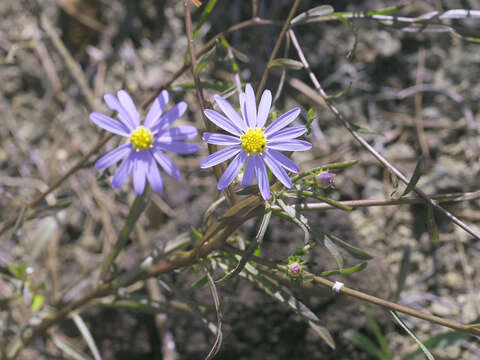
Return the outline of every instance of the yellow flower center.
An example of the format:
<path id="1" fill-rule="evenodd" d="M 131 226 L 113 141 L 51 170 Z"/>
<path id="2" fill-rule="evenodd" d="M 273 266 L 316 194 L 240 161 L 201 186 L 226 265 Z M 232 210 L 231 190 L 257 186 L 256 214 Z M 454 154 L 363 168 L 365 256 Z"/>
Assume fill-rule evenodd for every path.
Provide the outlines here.
<path id="1" fill-rule="evenodd" d="M 257 155 L 262 153 L 266 148 L 266 138 L 262 129 L 256 128 L 250 128 L 242 135 L 240 137 L 242 148 L 249 156 L 253 154 Z"/>
<path id="2" fill-rule="evenodd" d="M 135 150 L 138 152 L 138 151 L 147 149 L 152 148 L 153 144 L 153 141 L 154 137 L 151 131 L 143 126 L 140 126 L 130 134 L 130 142 Z"/>

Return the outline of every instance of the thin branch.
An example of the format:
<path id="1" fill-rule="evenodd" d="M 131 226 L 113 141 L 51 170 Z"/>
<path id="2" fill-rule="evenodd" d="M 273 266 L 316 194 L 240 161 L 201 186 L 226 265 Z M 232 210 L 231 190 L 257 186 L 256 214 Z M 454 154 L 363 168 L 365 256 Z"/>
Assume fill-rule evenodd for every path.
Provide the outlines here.
<path id="1" fill-rule="evenodd" d="M 290 28 L 289 34 L 296 49 L 299 57 L 316 89 L 329 109 L 359 143 L 369 152 L 386 168 L 395 174 L 400 180 L 406 184 L 410 181 L 396 168 L 391 164 L 366 141 L 358 133 L 331 102 L 311 69 L 299 44 L 294 31 Z M 442 213 L 461 228 L 478 240 L 480 240 L 480 234 L 442 207 L 440 206 L 419 188 L 414 186 L 414 191 L 430 205 Z"/>
<path id="2" fill-rule="evenodd" d="M 395 200 L 391 199 L 381 199 L 377 200 L 371 199 L 360 200 L 340 201 L 337 203 L 354 208 L 359 208 L 377 206 L 392 206 L 396 205 L 419 204 L 425 203 L 425 199 L 417 197 L 406 197 Z M 471 200 L 480 197 L 480 193 L 471 192 L 469 193 L 460 193 L 440 194 L 430 195 L 431 199 L 439 203 L 442 202 L 465 201 Z M 339 208 L 326 203 L 301 203 L 296 206 L 296 210 L 301 211 L 310 211 L 333 210 Z M 277 211 L 281 211 L 280 207 L 276 205 L 272 205 L 272 210 Z"/>

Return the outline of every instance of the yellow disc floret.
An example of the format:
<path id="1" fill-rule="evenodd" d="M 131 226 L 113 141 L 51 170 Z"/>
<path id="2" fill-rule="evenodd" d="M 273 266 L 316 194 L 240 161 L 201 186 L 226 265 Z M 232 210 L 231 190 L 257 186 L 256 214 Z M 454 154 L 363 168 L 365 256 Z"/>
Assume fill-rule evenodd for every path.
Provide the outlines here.
<path id="1" fill-rule="evenodd" d="M 266 137 L 262 129 L 258 128 L 250 128 L 242 135 L 240 137 L 242 148 L 249 156 L 253 154 L 257 155 L 262 153 L 266 148 Z"/>
<path id="2" fill-rule="evenodd" d="M 135 150 L 138 152 L 139 151 L 147 149 L 152 148 L 153 144 L 153 141 L 154 137 L 151 131 L 143 126 L 140 126 L 130 134 L 130 142 Z"/>

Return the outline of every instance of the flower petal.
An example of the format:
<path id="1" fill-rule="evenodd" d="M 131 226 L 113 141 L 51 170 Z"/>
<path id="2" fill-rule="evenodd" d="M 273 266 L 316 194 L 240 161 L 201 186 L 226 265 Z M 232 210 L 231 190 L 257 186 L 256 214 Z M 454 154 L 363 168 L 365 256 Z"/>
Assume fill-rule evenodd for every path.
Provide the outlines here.
<path id="1" fill-rule="evenodd" d="M 162 193 L 163 191 L 163 181 L 157 164 L 154 159 L 152 155 L 151 155 L 149 156 L 148 157 L 148 168 L 146 174 L 149 183 L 152 189 L 157 193 Z"/>
<path id="2" fill-rule="evenodd" d="M 285 171 L 273 157 L 271 157 L 267 150 L 263 152 L 262 157 L 266 164 L 278 180 L 286 187 L 290 189 L 292 187 L 292 183 L 290 179 Z"/>
<path id="3" fill-rule="evenodd" d="M 267 170 L 265 165 L 262 159 L 258 156 L 256 156 L 255 159 L 255 170 L 259 188 L 261 194 L 264 199 L 264 200 L 268 200 L 270 197 L 270 187 Z"/>
<path id="4" fill-rule="evenodd" d="M 158 150 L 152 153 L 155 159 L 165 171 L 167 174 L 176 179 L 180 179 L 181 175 L 180 171 L 178 168 L 170 158 L 160 150 Z"/>
<path id="5" fill-rule="evenodd" d="M 242 134 L 241 130 L 230 120 L 214 110 L 206 109 L 204 112 L 205 116 L 211 121 L 219 127 L 228 132 L 239 136 Z"/>
<path id="6" fill-rule="evenodd" d="M 201 162 L 200 165 L 201 168 L 206 168 L 214 166 L 225 161 L 229 159 L 240 152 L 241 148 L 240 144 L 235 146 L 231 146 L 216 152 L 210 155 Z"/>
<path id="7" fill-rule="evenodd" d="M 255 157 L 258 157 L 258 155 L 250 155 L 247 159 L 247 160 L 241 186 L 243 188 L 250 186 L 252 182 L 254 173 L 255 173 Z"/>
<path id="8" fill-rule="evenodd" d="M 186 125 L 184 126 L 180 126 L 167 129 L 159 135 L 158 140 L 164 139 L 167 140 L 172 140 L 176 141 L 188 139 L 192 138 L 196 136 L 198 132 L 195 126 Z"/>
<path id="9" fill-rule="evenodd" d="M 140 121 L 139 114 L 135 105 L 135 104 L 130 96 L 126 91 L 122 90 L 121 90 L 117 92 L 117 96 L 120 102 L 120 103 L 127 112 L 129 114 L 130 118 L 133 122 L 134 125 L 136 129 L 136 127 L 140 126 Z"/>
<path id="10" fill-rule="evenodd" d="M 220 190 L 222 190 L 229 186 L 238 174 L 244 163 L 246 159 L 247 155 L 245 152 L 240 152 L 232 161 L 227 168 L 219 180 L 217 188 Z"/>
<path id="11" fill-rule="evenodd" d="M 286 140 L 272 141 L 268 142 L 268 148 L 271 149 L 283 151 L 303 151 L 308 150 L 312 148 L 312 144 L 306 141 L 293 139 L 291 140 Z"/>
<path id="12" fill-rule="evenodd" d="M 118 99 L 114 95 L 110 94 L 105 94 L 104 99 L 107 105 L 111 110 L 116 111 L 117 111 L 119 120 L 128 128 L 130 132 L 136 129 L 136 127 L 134 121 L 133 121 L 128 113 L 121 104 Z"/>
<path id="13" fill-rule="evenodd" d="M 246 125 L 243 119 L 227 100 L 218 95 L 215 95 L 214 98 L 218 105 L 222 111 L 236 126 L 238 128 L 244 131 L 248 130 L 247 129 Z"/>
<path id="14" fill-rule="evenodd" d="M 114 175 L 112 181 L 112 187 L 114 188 L 118 188 L 122 186 L 128 179 L 130 174 L 133 169 L 134 165 L 134 153 L 136 152 L 131 152 L 127 158 L 121 163 Z"/>
<path id="15" fill-rule="evenodd" d="M 95 112 L 90 113 L 90 119 L 98 126 L 110 132 L 121 136 L 128 137 L 130 132 L 126 126 L 120 122 L 109 117 L 103 114 Z"/>
<path id="16" fill-rule="evenodd" d="M 240 144 L 241 142 L 239 138 L 233 136 L 221 134 L 214 133 L 210 133 L 206 132 L 207 133 L 203 133 L 202 139 L 207 143 L 209 144 L 222 145 L 231 145 Z"/>
<path id="17" fill-rule="evenodd" d="M 133 186 L 135 191 L 137 195 L 143 194 L 145 188 L 146 180 L 146 175 L 148 168 L 148 156 L 151 156 L 149 152 L 143 151 L 135 152 L 134 158 L 135 157 L 133 173 Z"/>
<path id="18" fill-rule="evenodd" d="M 272 96 L 270 90 L 265 90 L 262 95 L 259 106 L 257 116 L 257 120 L 256 127 L 261 128 L 263 128 L 267 120 L 270 110 L 272 102 Z"/>
<path id="19" fill-rule="evenodd" d="M 295 162 L 283 154 L 277 151 L 272 149 L 268 149 L 267 151 L 273 159 L 274 158 L 282 166 L 286 169 L 292 172 L 297 173 L 301 170 L 300 169 Z"/>
<path id="20" fill-rule="evenodd" d="M 192 154 L 198 152 L 199 148 L 199 145 L 193 143 L 189 143 L 178 141 L 170 141 L 168 142 L 159 140 L 154 144 L 160 148 L 167 151 L 180 154 Z"/>
<path id="21" fill-rule="evenodd" d="M 154 126 L 163 113 L 169 101 L 169 94 L 167 90 L 163 90 L 155 99 L 148 112 L 145 119 L 144 126 L 149 129 Z"/>
<path id="22" fill-rule="evenodd" d="M 150 128 L 150 129 L 154 135 L 159 132 L 161 133 L 164 129 L 168 128 L 171 124 L 183 115 L 187 109 L 188 105 L 182 101 L 174 106 L 167 112 L 160 117 Z"/>
<path id="23" fill-rule="evenodd" d="M 296 119 L 300 113 L 300 108 L 297 107 L 283 114 L 267 127 L 264 132 L 267 137 L 267 138 L 272 135 L 277 131 L 284 128 Z"/>
<path id="24" fill-rule="evenodd" d="M 302 125 L 298 125 L 300 126 L 294 126 L 286 128 L 283 129 L 276 132 L 272 135 L 270 136 L 268 140 L 274 141 L 289 139 L 293 139 L 298 137 L 302 135 L 306 132 L 306 127 Z"/>
<path id="25" fill-rule="evenodd" d="M 107 168 L 124 158 L 132 151 L 131 144 L 123 144 L 112 150 L 103 156 L 95 163 L 95 167 L 99 170 L 102 170 Z"/>
<path id="26" fill-rule="evenodd" d="M 256 127 L 257 119 L 256 120 L 257 113 L 256 106 L 256 102 L 254 90 L 250 84 L 246 84 L 245 93 L 246 120 L 247 125 L 250 129 Z"/>

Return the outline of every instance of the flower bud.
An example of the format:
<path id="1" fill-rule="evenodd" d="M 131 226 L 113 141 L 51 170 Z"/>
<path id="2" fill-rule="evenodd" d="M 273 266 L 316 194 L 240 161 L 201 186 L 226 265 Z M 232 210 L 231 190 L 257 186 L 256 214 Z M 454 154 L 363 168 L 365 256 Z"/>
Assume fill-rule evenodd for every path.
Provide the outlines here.
<path id="1" fill-rule="evenodd" d="M 317 177 L 318 181 L 319 179 L 319 184 L 321 188 L 326 189 L 333 185 L 334 181 L 335 175 L 334 173 L 325 172 L 321 172 Z"/>

